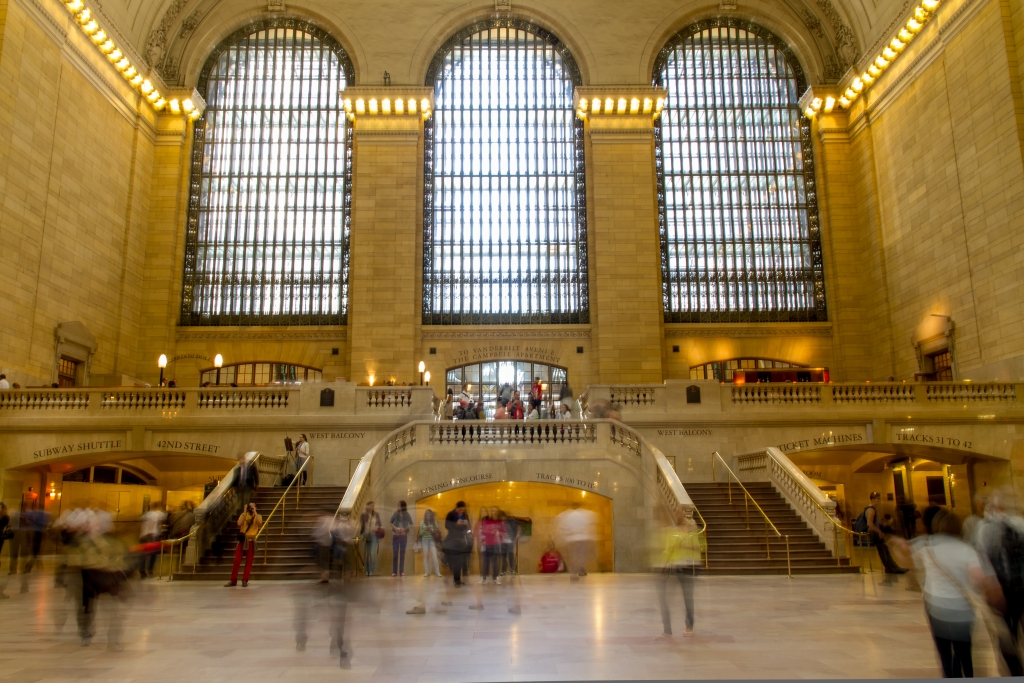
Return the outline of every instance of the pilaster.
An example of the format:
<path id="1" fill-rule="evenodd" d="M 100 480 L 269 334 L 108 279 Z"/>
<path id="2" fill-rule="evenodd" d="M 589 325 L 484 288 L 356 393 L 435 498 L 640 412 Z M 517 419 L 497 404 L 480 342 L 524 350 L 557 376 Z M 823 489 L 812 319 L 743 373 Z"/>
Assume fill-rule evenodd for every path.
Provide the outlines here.
<path id="1" fill-rule="evenodd" d="M 577 115 L 586 119 L 589 198 L 588 244 L 591 266 L 591 321 L 598 382 L 662 382 L 662 331 L 664 319 L 661 292 L 660 240 L 658 235 L 653 125 L 664 98 L 664 91 L 651 88 L 594 88 L 576 88 Z"/>
<path id="2" fill-rule="evenodd" d="M 422 154 L 423 122 L 432 110 L 432 90 L 428 88 L 360 88 L 348 88 L 343 95 L 345 107 L 354 121 L 352 224 L 350 239 L 350 284 L 348 318 L 351 380 L 359 383 L 410 382 L 417 380 L 421 295 L 421 261 Z"/>

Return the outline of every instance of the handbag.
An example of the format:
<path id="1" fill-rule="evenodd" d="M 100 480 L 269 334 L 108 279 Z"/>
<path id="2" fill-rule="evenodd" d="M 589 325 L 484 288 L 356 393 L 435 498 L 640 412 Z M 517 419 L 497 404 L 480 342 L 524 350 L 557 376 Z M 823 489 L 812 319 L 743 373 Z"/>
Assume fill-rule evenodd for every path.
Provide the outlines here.
<path id="1" fill-rule="evenodd" d="M 240 543 L 244 543 L 246 539 L 247 533 L 251 528 L 255 520 L 255 516 L 250 521 L 246 528 L 245 532 L 239 532 L 236 537 L 236 540 Z"/>
<path id="2" fill-rule="evenodd" d="M 385 530 L 383 528 L 379 527 L 378 527 L 373 532 L 376 537 L 376 538 L 380 539 L 384 538 L 385 534 Z"/>

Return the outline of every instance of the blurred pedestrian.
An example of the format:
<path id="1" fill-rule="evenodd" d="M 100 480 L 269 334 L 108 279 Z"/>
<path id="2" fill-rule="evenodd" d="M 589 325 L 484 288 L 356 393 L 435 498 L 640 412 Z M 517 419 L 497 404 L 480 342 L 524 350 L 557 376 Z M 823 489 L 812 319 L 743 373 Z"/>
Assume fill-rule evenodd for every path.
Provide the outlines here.
<path id="1" fill-rule="evenodd" d="M 499 576 L 503 544 L 506 531 L 504 522 L 498 519 L 497 508 L 493 507 L 487 509 L 487 513 L 481 520 L 481 584 L 485 584 L 489 573 L 496 586 L 501 584 Z"/>
<path id="2" fill-rule="evenodd" d="M 1024 668 L 1019 653 L 1019 632 L 1024 606 L 1024 520 L 1016 513 L 1013 491 L 1002 487 L 991 493 L 986 502 L 984 516 L 976 526 L 973 545 L 992 567 L 1003 594 L 1004 604 L 1001 613 L 1008 630 L 1007 639 L 1000 642 L 1000 651 L 1011 676 L 1024 676 Z"/>
<path id="3" fill-rule="evenodd" d="M 441 541 L 441 533 L 433 510 L 427 509 L 420 524 L 418 536 L 421 546 L 424 568 L 424 577 L 428 577 L 432 572 L 438 577 L 442 576 L 440 571 L 438 557 L 438 546 Z"/>
<path id="4" fill-rule="evenodd" d="M 557 516 L 555 521 L 561 545 L 568 550 L 568 569 L 571 581 L 587 575 L 586 566 L 592 556 L 597 540 L 597 514 L 583 508 L 578 502 L 574 502 L 569 510 L 564 511 Z"/>
<path id="5" fill-rule="evenodd" d="M 238 575 L 243 555 L 247 558 L 242 579 L 242 586 L 247 587 L 255 555 L 255 540 L 262 526 L 262 517 L 258 514 L 255 503 L 250 502 L 243 511 L 236 522 L 239 528 L 238 539 L 230 580 L 224 587 L 232 587 L 237 585 Z"/>
<path id="6" fill-rule="evenodd" d="M 0 501 L 0 564 L 2 564 L 2 550 L 5 542 L 9 542 L 13 535 L 13 531 L 10 527 L 10 517 L 7 506 Z M 10 597 L 3 592 L 3 588 L 0 588 L 0 599 L 5 599 Z"/>
<path id="7" fill-rule="evenodd" d="M 413 520 L 407 510 L 406 501 L 399 501 L 399 509 L 394 512 L 390 520 L 392 532 L 393 566 L 392 577 L 400 576 L 405 577 L 404 567 L 409 531 L 413 524 Z"/>
<path id="8" fill-rule="evenodd" d="M 463 585 L 463 575 L 467 568 L 469 556 L 472 550 L 473 538 L 465 501 L 458 501 L 454 509 L 447 514 L 445 521 L 446 535 L 443 542 L 443 546 L 453 578 L 454 586 L 458 587 Z"/>
<path id="9" fill-rule="evenodd" d="M 249 461 L 246 454 L 240 454 L 238 458 L 238 467 L 236 475 L 235 484 L 237 492 L 243 511 L 247 508 L 254 492 L 259 488 L 259 477 L 257 469 L 255 465 Z"/>
<path id="10" fill-rule="evenodd" d="M 685 637 L 693 636 L 694 618 L 694 578 L 697 566 L 701 564 L 702 540 L 695 522 L 680 509 L 675 516 L 675 523 L 665 525 L 658 534 L 652 565 L 657 573 L 659 598 L 663 627 L 663 632 L 655 640 L 670 640 L 673 636 L 668 599 L 669 584 L 677 580 L 682 590 L 685 608 Z"/>
<path id="11" fill-rule="evenodd" d="M 324 584 L 329 582 L 332 554 L 332 550 L 334 543 L 333 529 L 334 523 L 334 515 L 328 510 L 324 510 L 314 515 L 312 536 L 313 552 L 319 572 L 319 583 Z"/>
<path id="12" fill-rule="evenodd" d="M 140 519 L 140 543 L 144 544 L 157 542 L 162 539 L 163 525 L 167 515 L 163 512 L 161 503 L 154 503 L 149 511 L 143 513 Z M 157 560 L 157 554 L 150 552 L 140 567 L 140 575 L 144 580 L 148 575 L 153 573 L 153 569 Z"/>
<path id="13" fill-rule="evenodd" d="M 365 505 L 365 511 L 361 514 L 359 535 L 363 539 L 365 559 L 365 576 L 372 576 L 376 569 L 376 562 L 379 540 L 384 536 L 384 532 L 379 515 L 375 510 L 375 503 L 371 501 Z"/>
<path id="14" fill-rule="evenodd" d="M 971 642 L 972 630 L 976 615 L 970 599 L 975 590 L 986 596 L 990 602 L 998 602 L 1000 589 L 994 576 L 987 576 L 977 552 L 961 540 L 962 523 L 956 515 L 946 510 L 939 510 L 931 521 L 932 534 L 917 537 L 911 543 L 915 566 L 924 572 L 923 595 L 926 613 L 945 677 L 973 677 Z"/>
<path id="15" fill-rule="evenodd" d="M 892 556 L 886 541 L 886 536 L 892 532 L 880 526 L 878 508 L 881 503 L 881 495 L 876 492 L 872 492 L 869 497 L 869 505 L 865 507 L 860 516 L 853 522 L 853 531 L 860 533 L 869 533 L 871 542 L 876 548 L 886 574 L 905 574 L 907 570 L 898 566 Z"/>
<path id="16" fill-rule="evenodd" d="M 501 575 L 518 573 L 515 555 L 515 549 L 521 533 L 519 522 L 515 517 L 507 515 L 503 510 L 498 510 L 498 518 L 505 526 L 501 555 L 502 561 Z"/>

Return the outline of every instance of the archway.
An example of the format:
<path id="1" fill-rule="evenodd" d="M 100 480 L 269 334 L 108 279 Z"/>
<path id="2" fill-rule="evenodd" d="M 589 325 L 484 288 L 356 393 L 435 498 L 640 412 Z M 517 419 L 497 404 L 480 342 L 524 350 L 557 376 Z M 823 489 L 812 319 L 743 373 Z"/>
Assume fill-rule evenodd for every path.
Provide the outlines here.
<path id="1" fill-rule="evenodd" d="M 493 506 L 516 518 L 531 520 L 529 524 L 523 524 L 517 555 L 519 571 L 524 574 L 537 573 L 538 561 L 552 539 L 564 556 L 566 550 L 557 546 L 557 535 L 555 531 L 555 518 L 576 503 L 598 515 L 596 553 L 588 567 L 591 571 L 608 572 L 614 571 L 612 500 L 602 495 L 555 484 L 505 481 L 468 486 L 430 495 L 418 500 L 415 505 L 415 518 L 418 524 L 427 509 L 434 510 L 442 527 L 445 516 L 459 500 L 466 502 L 474 525 L 481 517 L 481 508 Z M 471 572 L 479 574 L 479 552 L 475 545 L 471 566 Z M 416 570 L 422 573 L 422 562 L 418 557 Z"/>

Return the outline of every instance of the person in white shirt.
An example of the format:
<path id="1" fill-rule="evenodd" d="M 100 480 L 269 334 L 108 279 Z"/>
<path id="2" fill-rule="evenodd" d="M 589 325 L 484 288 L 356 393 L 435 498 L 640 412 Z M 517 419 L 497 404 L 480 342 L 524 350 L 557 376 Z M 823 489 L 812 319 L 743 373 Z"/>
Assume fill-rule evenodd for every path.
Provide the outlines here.
<path id="1" fill-rule="evenodd" d="M 933 518 L 931 523 L 932 535 L 915 537 L 911 542 L 915 567 L 925 575 L 922 590 L 926 613 L 945 677 L 973 677 L 971 642 L 972 629 L 976 616 L 969 597 L 971 592 L 981 593 L 992 605 L 1001 602 L 1001 591 L 987 563 L 983 563 L 974 548 L 960 540 L 962 525 L 959 516 L 942 509 Z"/>
<path id="2" fill-rule="evenodd" d="M 297 473 L 310 455 L 310 445 L 305 434 L 300 434 L 299 439 L 295 446 L 295 468 Z M 304 470 L 300 475 L 301 480 L 298 484 L 305 485 L 307 480 L 308 472 Z"/>
<path id="3" fill-rule="evenodd" d="M 579 576 L 587 576 L 586 565 L 593 554 L 597 539 L 597 515 L 592 511 L 584 509 L 577 503 L 573 503 L 571 509 L 560 513 L 555 520 L 555 525 L 560 545 L 568 550 L 568 571 L 570 575 L 570 580 L 578 580 Z"/>
<path id="4" fill-rule="evenodd" d="M 10 389 L 10 385 L 7 379 L 5 374 L 0 374 L 0 390 L 5 390 Z"/>
<path id="5" fill-rule="evenodd" d="M 161 503 L 155 503 L 148 512 L 143 513 L 140 519 L 141 523 L 140 532 L 140 543 L 151 543 L 160 540 L 162 533 L 162 527 L 167 515 L 163 512 Z M 140 568 L 141 579 L 152 573 L 157 557 L 157 553 L 150 553 L 146 561 Z"/>

